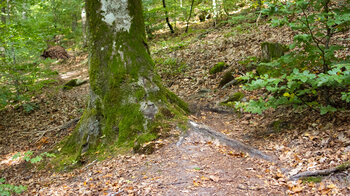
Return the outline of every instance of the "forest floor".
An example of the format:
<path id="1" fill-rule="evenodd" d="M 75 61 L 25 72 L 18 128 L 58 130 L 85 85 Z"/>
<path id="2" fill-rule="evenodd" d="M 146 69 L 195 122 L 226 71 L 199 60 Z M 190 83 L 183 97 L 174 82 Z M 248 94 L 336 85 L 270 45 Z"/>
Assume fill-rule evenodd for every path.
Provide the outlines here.
<path id="1" fill-rule="evenodd" d="M 257 26 L 253 23 L 244 22 L 236 25 L 227 24 L 214 28 L 208 22 L 192 28 L 191 33 L 174 36 L 167 34 L 157 35 L 150 43 L 153 58 L 166 86 L 187 102 L 193 111 L 189 119 L 242 142 L 274 157 L 277 162 L 269 162 L 231 148 L 213 138 L 191 130 L 185 136 L 178 130 L 173 130 L 169 137 L 162 137 L 155 141 L 158 147 L 154 153 L 149 155 L 135 154 L 130 153 L 108 158 L 102 161 L 95 161 L 73 171 L 58 173 L 53 171 L 50 165 L 31 164 L 22 160 L 11 158 L 19 152 L 23 153 L 29 150 L 39 153 L 48 151 L 73 130 L 74 126 L 59 128 L 68 122 L 81 116 L 86 103 L 89 85 L 85 84 L 66 91 L 61 90 L 64 83 L 74 78 L 87 79 L 87 54 L 82 54 L 66 61 L 59 61 L 52 67 L 59 72 L 59 82 L 54 86 L 46 89 L 32 100 L 38 107 L 29 113 L 24 112 L 21 108 L 10 107 L 0 113 L 0 175 L 10 184 L 29 186 L 24 195 L 246 195 L 350 195 L 350 176 L 348 170 L 309 180 L 289 181 L 291 175 L 302 172 L 333 168 L 350 160 L 350 112 L 342 111 L 322 116 L 316 112 L 308 110 L 294 111 L 290 108 L 283 108 L 276 110 L 269 110 L 260 115 L 241 112 L 219 106 L 220 103 L 235 92 L 242 92 L 248 99 L 261 96 L 260 92 L 246 92 L 238 85 L 223 89 L 218 86 L 224 72 L 211 75 L 208 70 L 218 62 L 224 62 L 239 75 L 245 70 L 239 62 L 252 56 L 260 57 L 260 44 L 267 41 L 287 44 L 292 41 L 292 32 L 283 28 L 276 29 L 264 24 Z"/>

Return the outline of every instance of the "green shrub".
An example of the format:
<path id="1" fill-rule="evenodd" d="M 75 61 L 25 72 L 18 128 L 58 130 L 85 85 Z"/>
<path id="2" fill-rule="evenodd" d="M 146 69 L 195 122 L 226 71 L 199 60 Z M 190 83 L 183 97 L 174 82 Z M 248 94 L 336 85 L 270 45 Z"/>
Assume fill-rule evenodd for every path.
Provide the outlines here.
<path id="1" fill-rule="evenodd" d="M 9 196 L 13 194 L 13 193 L 17 194 L 21 194 L 23 192 L 27 190 L 27 187 L 20 185 L 18 186 L 9 184 L 5 184 L 5 180 L 4 178 L 0 178 L 0 195 L 2 196 L 4 195 Z M 32 157 L 33 153 L 33 151 L 28 151 L 24 153 L 24 155 L 23 159 L 28 162 L 32 163 L 32 164 L 40 162 L 43 158 L 43 156 L 49 157 L 53 157 L 56 155 L 49 153 L 45 152 L 34 157 Z M 16 159 L 22 156 L 21 155 L 19 152 L 12 157 L 12 159 Z"/>
<path id="2" fill-rule="evenodd" d="M 28 151 L 24 153 L 24 157 L 23 158 L 24 160 L 33 164 L 39 162 L 43 159 L 44 156 L 49 157 L 55 157 L 55 155 L 50 153 L 45 152 L 38 155 L 34 157 L 32 157 L 32 156 L 34 152 L 32 151 Z M 16 154 L 12 157 L 12 159 L 16 159 L 22 156 L 20 155 L 22 154 L 18 153 Z"/>
<path id="3" fill-rule="evenodd" d="M 9 196 L 13 194 L 13 193 L 18 194 L 22 193 L 23 192 L 27 189 L 26 187 L 21 185 L 17 186 L 9 184 L 5 184 L 5 180 L 4 178 L 0 178 L 0 195 L 3 196 Z"/>
<path id="4" fill-rule="evenodd" d="M 249 72 L 240 79 L 250 81 L 244 88 L 248 90 L 265 89 L 267 96 L 247 102 L 238 102 L 235 107 L 242 108 L 247 112 L 260 113 L 269 108 L 276 108 L 282 105 L 291 105 L 297 107 L 304 107 L 306 106 L 318 111 L 322 114 L 335 111 L 340 108 L 349 108 L 350 96 L 350 63 L 349 59 L 340 59 L 335 55 L 336 51 L 341 50 L 341 46 L 334 44 L 330 42 L 334 35 L 342 33 L 343 26 L 349 27 L 350 21 L 350 11 L 344 4 L 332 5 L 330 1 L 318 0 L 312 1 L 302 0 L 298 0 L 294 3 L 272 5 L 278 8 L 271 22 L 273 26 L 287 25 L 297 33 L 294 37 L 294 42 L 290 45 L 290 49 L 296 49 L 291 52 L 269 63 L 262 63 L 257 65 L 266 67 L 269 71 L 262 75 L 257 76 Z M 295 16 L 292 21 L 288 16 Z"/>

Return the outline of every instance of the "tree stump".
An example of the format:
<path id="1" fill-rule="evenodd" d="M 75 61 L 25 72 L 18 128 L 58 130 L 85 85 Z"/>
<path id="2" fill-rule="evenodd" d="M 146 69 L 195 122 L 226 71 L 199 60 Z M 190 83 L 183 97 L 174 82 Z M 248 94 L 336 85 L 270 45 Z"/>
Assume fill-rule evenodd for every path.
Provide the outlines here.
<path id="1" fill-rule="evenodd" d="M 262 61 L 265 62 L 269 62 L 273 60 L 274 58 L 278 58 L 284 55 L 284 53 L 288 51 L 288 50 L 287 46 L 284 45 L 279 43 L 265 42 L 261 44 L 262 56 Z"/>
<path id="2" fill-rule="evenodd" d="M 55 46 L 49 46 L 49 48 L 45 50 L 41 56 L 42 57 L 45 59 L 47 58 L 56 59 L 68 59 L 70 57 L 66 51 L 62 46 L 58 46 L 59 45 Z"/>

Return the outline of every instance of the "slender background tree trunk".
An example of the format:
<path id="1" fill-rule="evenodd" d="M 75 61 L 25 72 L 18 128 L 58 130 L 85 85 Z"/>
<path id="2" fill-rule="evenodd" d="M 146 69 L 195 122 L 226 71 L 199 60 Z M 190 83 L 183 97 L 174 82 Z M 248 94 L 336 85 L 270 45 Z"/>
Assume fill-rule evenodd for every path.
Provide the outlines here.
<path id="1" fill-rule="evenodd" d="M 192 14 L 194 3 L 195 0 L 192 0 L 190 11 L 189 17 L 188 18 L 185 32 L 187 33 L 188 32 L 189 24 Z"/>
<path id="2" fill-rule="evenodd" d="M 165 0 L 162 0 L 163 6 L 165 13 L 166 22 L 172 34 L 173 32 L 174 34 L 174 31 L 172 25 L 170 23 L 168 13 L 166 6 L 166 4 Z"/>
<path id="3" fill-rule="evenodd" d="M 1 3 L 1 7 L 2 5 L 1 10 L 1 14 L 2 12 L 1 17 L 1 22 L 4 24 L 6 24 L 6 5 L 5 7 L 6 3 L 5 5 L 5 0 L 2 0 Z"/>
<path id="4" fill-rule="evenodd" d="M 86 17 L 86 13 L 85 6 L 82 8 L 81 15 L 82 26 L 83 40 L 83 47 L 87 46 L 87 30 L 86 19 L 87 21 Z"/>

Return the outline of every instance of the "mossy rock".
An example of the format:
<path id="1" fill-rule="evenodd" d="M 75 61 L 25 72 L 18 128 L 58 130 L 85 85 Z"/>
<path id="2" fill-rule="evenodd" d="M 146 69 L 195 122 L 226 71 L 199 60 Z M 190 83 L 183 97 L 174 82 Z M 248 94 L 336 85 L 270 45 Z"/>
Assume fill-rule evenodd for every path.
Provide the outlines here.
<path id="1" fill-rule="evenodd" d="M 240 101 L 244 98 L 245 94 L 241 92 L 238 92 L 234 93 L 227 98 L 227 99 L 220 103 L 225 104 L 226 104 L 230 102 L 235 102 Z"/>
<path id="2" fill-rule="evenodd" d="M 210 74 L 215 74 L 220 72 L 224 70 L 227 66 L 228 65 L 224 62 L 220 62 L 218 63 L 212 67 L 209 71 Z"/>
<path id="3" fill-rule="evenodd" d="M 254 69 L 256 69 L 257 65 L 258 65 L 259 61 L 258 57 L 252 56 L 250 56 L 238 62 L 240 65 L 246 68 L 246 70 L 250 71 Z"/>
<path id="4" fill-rule="evenodd" d="M 222 87 L 226 84 L 235 79 L 233 75 L 233 70 L 228 70 L 230 71 L 225 72 L 219 84 L 219 87 Z"/>
<path id="5" fill-rule="evenodd" d="M 79 86 L 83 84 L 87 83 L 87 80 L 75 79 L 73 79 L 64 84 L 63 89 L 64 90 L 69 90 L 73 88 L 74 87 Z"/>
<path id="6" fill-rule="evenodd" d="M 288 47 L 285 45 L 279 43 L 265 42 L 261 44 L 262 56 L 262 61 L 265 62 L 269 62 L 276 58 L 278 58 L 284 55 L 284 53 L 288 51 Z"/>
<path id="7" fill-rule="evenodd" d="M 270 130 L 271 128 L 273 132 L 279 132 L 283 130 L 283 129 L 287 129 L 289 128 L 289 124 L 287 122 L 280 120 L 277 120 L 273 121 L 273 122 L 269 124 Z"/>

